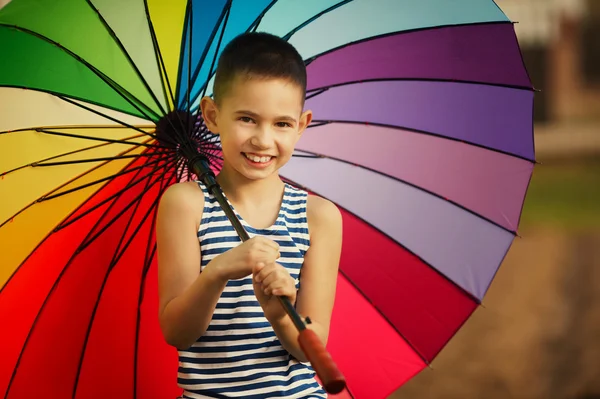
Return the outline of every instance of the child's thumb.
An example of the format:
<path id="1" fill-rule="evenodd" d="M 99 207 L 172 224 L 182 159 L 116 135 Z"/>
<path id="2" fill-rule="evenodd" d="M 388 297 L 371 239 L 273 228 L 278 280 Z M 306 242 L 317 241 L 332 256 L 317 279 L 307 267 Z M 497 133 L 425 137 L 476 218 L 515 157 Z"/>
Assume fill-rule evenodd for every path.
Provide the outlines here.
<path id="1" fill-rule="evenodd" d="M 253 268 L 253 274 L 256 274 L 260 272 L 265 266 L 264 262 L 257 262 Z"/>

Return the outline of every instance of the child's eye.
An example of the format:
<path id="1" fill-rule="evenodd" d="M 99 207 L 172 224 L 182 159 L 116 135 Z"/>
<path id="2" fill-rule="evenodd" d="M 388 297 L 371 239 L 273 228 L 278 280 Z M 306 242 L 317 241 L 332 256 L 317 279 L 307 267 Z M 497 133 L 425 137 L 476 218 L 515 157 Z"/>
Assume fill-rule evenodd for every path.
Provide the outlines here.
<path id="1" fill-rule="evenodd" d="M 276 126 L 282 128 L 291 127 L 293 126 L 289 123 L 285 122 L 278 122 L 277 121 Z"/>
<path id="2" fill-rule="evenodd" d="M 243 116 L 238 119 L 239 120 L 245 123 L 253 123 L 254 121 L 249 117 Z"/>

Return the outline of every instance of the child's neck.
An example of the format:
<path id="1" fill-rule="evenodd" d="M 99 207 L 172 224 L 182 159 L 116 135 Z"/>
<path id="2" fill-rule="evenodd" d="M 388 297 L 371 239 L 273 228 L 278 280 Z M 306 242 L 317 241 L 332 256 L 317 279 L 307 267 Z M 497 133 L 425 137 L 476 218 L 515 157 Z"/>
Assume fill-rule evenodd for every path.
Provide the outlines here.
<path id="1" fill-rule="evenodd" d="M 233 203 L 238 207 L 254 207 L 267 204 L 276 203 L 281 200 L 284 184 L 280 177 L 276 173 L 265 179 L 255 180 L 249 180 L 235 171 L 231 171 L 225 166 L 217 177 L 217 181 L 228 198 Z"/>

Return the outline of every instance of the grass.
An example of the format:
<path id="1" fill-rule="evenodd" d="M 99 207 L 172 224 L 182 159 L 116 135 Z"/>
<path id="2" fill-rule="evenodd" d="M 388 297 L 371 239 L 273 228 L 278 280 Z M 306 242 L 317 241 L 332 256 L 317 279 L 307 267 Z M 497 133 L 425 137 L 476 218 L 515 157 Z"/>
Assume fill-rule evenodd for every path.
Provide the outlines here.
<path id="1" fill-rule="evenodd" d="M 534 226 L 550 225 L 568 229 L 600 228 L 600 158 L 589 160 L 567 161 L 536 165 L 526 199 L 521 220 L 521 227 L 526 228 Z"/>

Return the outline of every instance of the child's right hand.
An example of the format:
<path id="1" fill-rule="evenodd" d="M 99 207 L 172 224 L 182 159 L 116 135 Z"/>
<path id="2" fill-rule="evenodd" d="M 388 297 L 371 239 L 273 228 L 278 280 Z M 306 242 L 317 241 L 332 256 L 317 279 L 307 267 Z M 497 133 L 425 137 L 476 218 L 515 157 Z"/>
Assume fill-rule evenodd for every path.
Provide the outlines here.
<path id="1" fill-rule="evenodd" d="M 216 257 L 210 263 L 214 262 L 220 277 L 226 280 L 239 279 L 252 274 L 254 268 L 261 263 L 265 265 L 275 262 L 280 256 L 279 250 L 279 246 L 276 242 L 261 236 L 256 236 Z"/>

